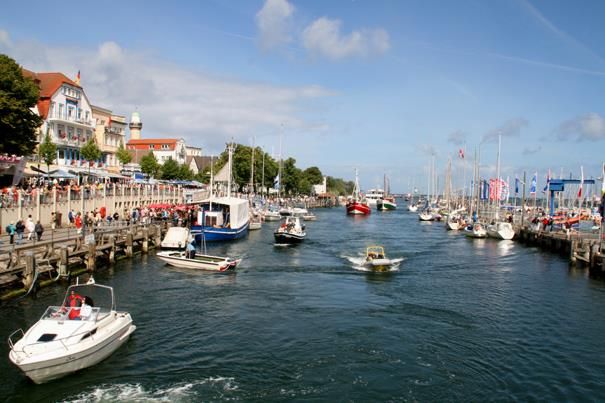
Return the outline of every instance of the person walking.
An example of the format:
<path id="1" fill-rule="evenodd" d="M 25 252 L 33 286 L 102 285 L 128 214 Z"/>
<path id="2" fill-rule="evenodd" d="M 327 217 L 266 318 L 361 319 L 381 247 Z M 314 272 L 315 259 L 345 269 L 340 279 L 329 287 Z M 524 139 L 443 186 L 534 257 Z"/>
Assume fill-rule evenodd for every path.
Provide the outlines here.
<path id="1" fill-rule="evenodd" d="M 12 244 L 14 243 L 14 237 L 16 232 L 16 228 L 14 222 L 10 222 L 10 224 L 6 227 L 6 231 L 9 236 L 9 243 Z"/>
<path id="2" fill-rule="evenodd" d="M 30 214 L 26 220 L 25 226 L 28 233 L 27 236 L 27 241 L 32 240 L 32 236 L 34 235 L 35 231 L 35 225 L 34 223 L 31 215 Z"/>
<path id="3" fill-rule="evenodd" d="M 16 243 L 19 244 L 21 243 L 25 229 L 25 224 L 24 224 L 22 219 L 19 219 L 16 224 L 15 227 L 16 229 L 17 239 Z"/>
<path id="4" fill-rule="evenodd" d="M 41 223 L 40 224 L 40 220 L 38 220 L 35 225 L 35 232 L 37 236 L 37 241 L 40 241 L 43 233 L 44 229 Z"/>

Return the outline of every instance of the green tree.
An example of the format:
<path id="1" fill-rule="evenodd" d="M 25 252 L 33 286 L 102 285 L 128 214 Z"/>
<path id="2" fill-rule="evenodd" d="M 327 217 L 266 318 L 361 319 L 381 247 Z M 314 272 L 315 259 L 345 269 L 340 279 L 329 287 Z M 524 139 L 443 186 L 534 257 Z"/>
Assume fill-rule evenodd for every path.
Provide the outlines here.
<path id="1" fill-rule="evenodd" d="M 42 119 L 29 109 L 35 106 L 39 98 L 39 90 L 32 79 L 24 77 L 20 66 L 11 58 L 4 54 L 0 54 L 0 133 L 2 133 L 2 140 L 0 144 L 0 153 L 13 154 L 23 156 L 32 154 L 37 142 L 36 130 L 42 123 Z"/>
<path id="2" fill-rule="evenodd" d="M 312 185 L 320 184 L 323 183 L 323 177 L 322 173 L 318 167 L 313 166 L 308 168 L 304 170 L 302 174 L 304 179 L 305 179 Z"/>
<path id="3" fill-rule="evenodd" d="M 152 177 L 157 177 L 160 172 L 160 166 L 155 156 L 151 150 L 148 154 L 142 157 L 140 163 L 142 172 Z"/>
<path id="4" fill-rule="evenodd" d="M 180 168 L 178 162 L 170 158 L 165 161 L 161 168 L 161 179 L 168 180 L 179 179 Z"/>
<path id="5" fill-rule="evenodd" d="M 56 158 L 57 148 L 56 144 L 52 142 L 48 130 L 47 131 L 44 140 L 39 146 L 39 153 L 41 160 L 46 164 L 47 168 L 47 173 L 49 170 L 49 166 L 54 163 Z"/>
<path id="6" fill-rule="evenodd" d="M 296 167 L 296 160 L 291 157 L 283 161 L 282 174 L 283 178 L 281 178 L 282 190 L 287 194 L 295 194 L 300 193 L 299 187 L 299 183 L 302 177 L 302 171 Z"/>
<path id="7" fill-rule="evenodd" d="M 185 180 L 192 180 L 194 176 L 192 171 L 186 164 L 182 164 L 179 166 L 178 179 Z"/>
<path id="8" fill-rule="evenodd" d="M 101 151 L 97 145 L 94 137 L 91 137 L 84 146 L 81 146 L 80 153 L 85 159 L 89 161 L 88 165 L 89 177 L 90 175 L 90 161 L 96 161 L 100 159 L 102 155 Z"/>
<path id="9" fill-rule="evenodd" d="M 116 157 L 119 161 L 120 163 L 124 165 L 130 163 L 132 160 L 132 156 L 124 147 L 123 142 L 120 142 L 119 148 L 118 149 L 116 153 Z"/>
<path id="10" fill-rule="evenodd" d="M 307 195 L 311 194 L 312 189 L 312 185 L 307 178 L 303 176 L 300 180 L 298 184 L 298 193 L 303 194 L 307 194 Z"/>
<path id="11" fill-rule="evenodd" d="M 327 180 L 327 191 L 334 194 L 344 196 L 350 195 L 352 193 L 354 186 L 354 182 L 350 181 L 345 182 L 344 180 L 339 178 L 334 178 L 328 175 Z"/>

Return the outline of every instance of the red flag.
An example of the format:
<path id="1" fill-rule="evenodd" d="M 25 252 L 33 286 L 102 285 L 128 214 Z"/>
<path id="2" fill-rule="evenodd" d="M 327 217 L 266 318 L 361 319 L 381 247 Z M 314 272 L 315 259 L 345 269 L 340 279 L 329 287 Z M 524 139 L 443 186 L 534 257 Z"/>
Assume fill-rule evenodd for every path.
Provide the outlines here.
<path id="1" fill-rule="evenodd" d="M 459 157 L 462 159 L 464 159 L 464 151 L 461 147 L 459 150 Z"/>

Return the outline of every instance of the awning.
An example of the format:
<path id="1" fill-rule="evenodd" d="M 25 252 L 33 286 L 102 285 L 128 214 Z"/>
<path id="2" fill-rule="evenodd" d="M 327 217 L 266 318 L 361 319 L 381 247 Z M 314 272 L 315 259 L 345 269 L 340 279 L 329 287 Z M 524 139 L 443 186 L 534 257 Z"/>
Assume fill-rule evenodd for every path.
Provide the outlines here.
<path id="1" fill-rule="evenodd" d="M 50 171 L 48 175 L 48 176 L 52 178 L 71 179 L 77 178 L 77 176 L 61 169 L 56 169 L 58 170 Z"/>

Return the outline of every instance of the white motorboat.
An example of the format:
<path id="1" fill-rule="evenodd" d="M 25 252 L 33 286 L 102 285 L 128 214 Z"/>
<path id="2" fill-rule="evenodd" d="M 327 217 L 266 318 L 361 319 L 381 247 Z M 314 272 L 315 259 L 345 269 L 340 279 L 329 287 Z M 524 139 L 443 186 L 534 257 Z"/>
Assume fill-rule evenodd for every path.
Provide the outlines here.
<path id="1" fill-rule="evenodd" d="M 309 212 L 301 217 L 304 219 L 302 220 L 307 221 L 315 221 L 317 220 L 317 216 L 314 214 L 310 212 Z"/>
<path id="2" fill-rule="evenodd" d="M 386 257 L 383 246 L 369 246 L 366 250 L 366 257 L 363 263 L 363 266 L 374 271 L 388 271 L 397 265 L 398 265 L 401 259 L 390 259 Z"/>
<path id="3" fill-rule="evenodd" d="M 459 228 L 459 222 L 457 217 L 452 216 L 448 216 L 448 218 L 446 221 L 446 229 L 449 230 L 458 230 Z"/>
<path id="4" fill-rule="evenodd" d="M 275 243 L 278 244 L 286 244 L 299 243 L 303 241 L 306 236 L 305 227 L 301 223 L 299 217 L 287 216 L 274 233 Z"/>
<path id="5" fill-rule="evenodd" d="M 371 189 L 365 194 L 365 198 L 367 202 L 367 205 L 371 208 L 376 208 L 377 204 L 377 201 L 384 198 L 384 190 L 382 189 Z"/>
<path id="6" fill-rule="evenodd" d="M 277 211 L 273 209 L 268 209 L 263 212 L 263 214 L 265 221 L 278 221 L 282 219 L 281 214 Z"/>
<path id="7" fill-rule="evenodd" d="M 249 230 L 258 230 L 262 228 L 262 217 L 260 213 L 255 210 L 251 210 L 250 215 Z"/>
<path id="8" fill-rule="evenodd" d="M 170 227 L 166 233 L 160 245 L 162 249 L 184 249 L 187 245 L 192 240 L 192 236 L 189 229 L 184 227 Z"/>
<path id="9" fill-rule="evenodd" d="M 419 207 L 415 204 L 409 204 L 408 207 L 408 211 L 413 212 L 417 212 L 418 208 Z"/>
<path id="10" fill-rule="evenodd" d="M 177 267 L 222 272 L 231 271 L 235 270 L 241 259 L 236 259 L 228 257 L 221 257 L 202 254 L 203 255 L 195 255 L 192 257 L 187 257 L 186 252 L 176 251 L 163 251 L 156 254 L 159 259 L 172 266 Z"/>
<path id="11" fill-rule="evenodd" d="M 422 221 L 434 221 L 435 219 L 434 215 L 429 211 L 427 210 L 425 210 L 420 213 L 419 214 L 419 220 Z"/>
<path id="12" fill-rule="evenodd" d="M 511 223 L 505 222 L 498 222 L 487 226 L 487 233 L 489 237 L 502 240 L 510 240 L 514 238 L 515 233 Z"/>
<path id="13" fill-rule="evenodd" d="M 38 384 L 62 377 L 79 370 L 95 365 L 109 356 L 127 341 L 136 328 L 129 313 L 116 311 L 114 295 L 112 287 L 95 284 L 93 279 L 82 285 L 72 285 L 68 289 L 62 306 L 49 306 L 40 319 L 25 334 L 21 328 L 10 335 L 8 341 L 10 349 L 9 358 L 25 375 Z M 84 304 L 80 306 L 75 302 L 84 300 Z M 14 342 L 18 335 L 23 335 L 18 341 Z"/>
<path id="14" fill-rule="evenodd" d="M 487 236 L 487 232 L 483 224 L 479 223 L 476 223 L 471 226 L 467 227 L 464 232 L 467 237 L 474 238 L 486 238 Z"/>

